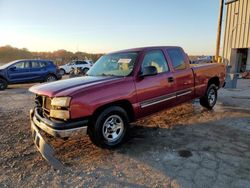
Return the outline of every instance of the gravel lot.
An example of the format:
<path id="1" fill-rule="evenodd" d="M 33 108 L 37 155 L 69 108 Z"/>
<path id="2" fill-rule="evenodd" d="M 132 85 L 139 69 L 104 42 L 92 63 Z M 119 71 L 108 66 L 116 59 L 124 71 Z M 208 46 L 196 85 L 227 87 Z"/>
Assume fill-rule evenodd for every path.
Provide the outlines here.
<path id="1" fill-rule="evenodd" d="M 34 95 L 27 90 L 32 84 L 20 85 L 14 85 L 4 91 L 0 91 L 0 167 L 0 187 L 97 187 L 250 187 L 250 84 L 249 80 L 239 80 L 239 90 L 229 90 L 221 89 L 219 101 L 213 111 L 208 111 L 200 107 L 197 101 L 179 106 L 170 110 L 156 114 L 133 124 L 128 142 L 118 149 L 114 150 L 105 150 L 94 147 L 88 137 L 69 140 L 65 142 L 61 140 L 49 139 L 56 151 L 56 155 L 64 164 L 65 168 L 60 171 L 54 170 L 41 156 L 34 146 L 31 136 L 28 113 L 34 102 Z"/>

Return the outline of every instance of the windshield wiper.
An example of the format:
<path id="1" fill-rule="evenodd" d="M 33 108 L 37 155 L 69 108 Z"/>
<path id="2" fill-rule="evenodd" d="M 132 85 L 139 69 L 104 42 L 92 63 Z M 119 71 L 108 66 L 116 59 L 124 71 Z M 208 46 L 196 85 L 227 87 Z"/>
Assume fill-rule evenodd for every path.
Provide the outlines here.
<path id="1" fill-rule="evenodd" d="M 103 73 L 99 76 L 116 76 L 118 75 L 111 74 L 107 74 Z"/>
<path id="2" fill-rule="evenodd" d="M 101 74 L 92 75 L 90 74 L 85 74 L 88 76 L 109 76 L 120 77 L 124 77 L 122 76 L 111 74 L 107 74 L 103 73 Z"/>

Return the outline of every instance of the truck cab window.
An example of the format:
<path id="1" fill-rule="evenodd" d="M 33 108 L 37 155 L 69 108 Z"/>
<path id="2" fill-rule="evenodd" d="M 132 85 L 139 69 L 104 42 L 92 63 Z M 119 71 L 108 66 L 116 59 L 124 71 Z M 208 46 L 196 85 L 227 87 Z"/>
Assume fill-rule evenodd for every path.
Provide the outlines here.
<path id="1" fill-rule="evenodd" d="M 169 49 L 171 50 L 167 50 L 168 53 L 172 62 L 173 66 L 175 70 L 181 70 L 186 69 L 185 59 L 182 52 L 178 49 Z"/>
<path id="2" fill-rule="evenodd" d="M 157 74 L 158 73 L 168 72 L 169 71 L 166 60 L 162 51 L 160 50 L 156 50 L 148 52 L 147 53 L 144 57 L 141 68 L 143 68 L 149 66 L 155 66 L 157 70 Z"/>

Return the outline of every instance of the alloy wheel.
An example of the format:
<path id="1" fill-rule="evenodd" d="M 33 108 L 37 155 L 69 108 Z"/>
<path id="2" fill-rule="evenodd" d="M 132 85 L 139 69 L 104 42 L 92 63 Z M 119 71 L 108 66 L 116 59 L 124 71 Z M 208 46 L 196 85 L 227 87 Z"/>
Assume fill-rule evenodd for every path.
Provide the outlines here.
<path id="1" fill-rule="evenodd" d="M 114 142 L 120 138 L 123 133 L 124 129 L 124 123 L 121 117 L 117 115 L 110 115 L 105 121 L 103 125 L 102 132 L 103 135 L 106 140 L 110 142 Z"/>

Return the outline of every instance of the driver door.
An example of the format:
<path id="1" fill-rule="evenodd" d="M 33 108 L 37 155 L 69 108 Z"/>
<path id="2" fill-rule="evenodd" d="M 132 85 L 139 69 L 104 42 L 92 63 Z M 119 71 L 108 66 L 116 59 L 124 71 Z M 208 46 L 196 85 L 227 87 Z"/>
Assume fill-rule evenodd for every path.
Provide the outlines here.
<path id="1" fill-rule="evenodd" d="M 139 113 L 143 116 L 159 111 L 171 105 L 176 98 L 176 96 L 174 92 L 175 88 L 173 80 L 173 76 L 169 69 L 167 61 L 165 56 L 162 50 L 151 50 L 144 53 L 143 59 L 141 63 L 141 68 L 148 66 L 155 66 L 157 70 L 157 75 L 150 76 L 140 77 L 136 80 L 136 86 L 138 101 L 140 105 L 140 109 L 141 113 Z"/>

